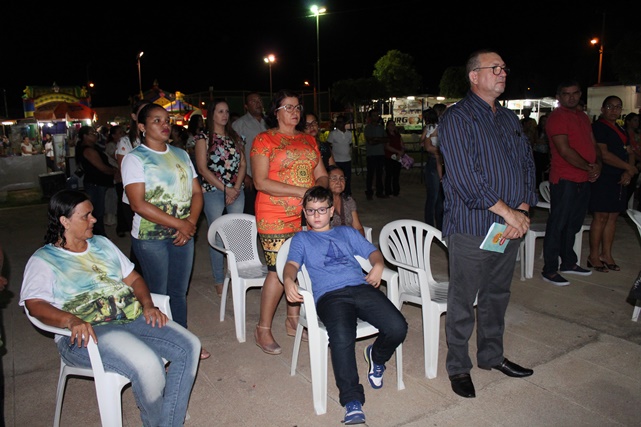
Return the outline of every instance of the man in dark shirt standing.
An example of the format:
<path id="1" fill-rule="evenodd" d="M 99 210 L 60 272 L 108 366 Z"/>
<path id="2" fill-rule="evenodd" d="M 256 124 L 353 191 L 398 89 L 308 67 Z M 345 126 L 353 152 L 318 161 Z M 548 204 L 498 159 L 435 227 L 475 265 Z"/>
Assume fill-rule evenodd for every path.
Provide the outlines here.
<path id="1" fill-rule="evenodd" d="M 500 105 L 496 100 L 505 90 L 506 78 L 509 71 L 501 57 L 494 51 L 480 50 L 469 56 L 466 69 L 470 83 L 470 90 L 464 99 L 446 110 L 441 119 L 439 128 L 440 146 L 448 169 L 443 179 L 445 198 L 443 236 L 447 238 L 450 276 L 445 327 L 448 347 L 446 365 L 453 391 L 463 397 L 475 397 L 475 390 L 470 375 L 472 364 L 467 345 L 475 324 L 474 302 L 478 294 L 477 321 L 477 365 L 483 369 L 496 369 L 509 376 L 522 378 L 534 372 L 507 360 L 503 354 L 504 317 L 509 302 L 510 288 L 520 241 L 529 228 L 529 207 L 537 203 L 537 197 L 534 190 L 535 169 L 531 151 L 517 116 L 510 110 Z M 495 221 L 507 226 L 502 236 L 506 247 L 503 253 L 479 249 L 484 237 Z"/>

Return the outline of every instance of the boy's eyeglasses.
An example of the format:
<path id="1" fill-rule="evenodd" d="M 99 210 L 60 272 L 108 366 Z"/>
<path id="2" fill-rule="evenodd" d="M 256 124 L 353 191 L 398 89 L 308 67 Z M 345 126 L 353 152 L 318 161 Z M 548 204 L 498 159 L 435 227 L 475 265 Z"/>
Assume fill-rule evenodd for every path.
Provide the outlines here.
<path id="1" fill-rule="evenodd" d="M 321 207 L 316 209 L 308 208 L 304 209 L 305 213 L 310 216 L 316 215 L 314 214 L 317 213 L 320 215 L 324 215 L 328 213 L 329 207 Z"/>

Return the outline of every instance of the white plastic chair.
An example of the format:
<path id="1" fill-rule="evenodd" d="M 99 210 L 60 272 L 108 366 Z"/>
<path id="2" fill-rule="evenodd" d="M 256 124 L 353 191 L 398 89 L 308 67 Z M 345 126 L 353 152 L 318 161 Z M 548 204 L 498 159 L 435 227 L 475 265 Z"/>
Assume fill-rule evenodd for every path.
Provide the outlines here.
<path id="1" fill-rule="evenodd" d="M 227 273 L 224 281 L 219 315 L 220 321 L 224 321 L 226 307 L 227 293 L 231 282 L 234 317 L 237 340 L 241 343 L 246 342 L 246 293 L 248 289 L 262 287 L 267 274 L 267 266 L 262 263 L 258 251 L 258 235 L 255 216 L 243 213 L 222 215 L 211 224 L 208 230 L 208 242 L 214 249 L 226 254 Z M 217 233 L 221 239 L 224 247 L 217 246 L 215 239 Z"/>
<path id="2" fill-rule="evenodd" d="M 531 223 L 530 228 L 526 234 L 519 248 L 519 258 L 521 262 L 521 280 L 529 279 L 533 278 L 535 246 L 535 239 L 541 237 L 545 237 L 546 227 L 546 223 Z M 582 244 L 583 232 L 590 230 L 590 219 L 586 218 L 580 230 L 576 233 L 573 249 L 577 256 L 577 263 L 580 263 L 582 252 Z M 544 200 L 537 203 L 536 207 L 550 209 L 550 185 L 549 181 L 542 181 L 539 186 L 539 192 Z M 543 259 L 543 250 L 540 256 Z"/>
<path id="3" fill-rule="evenodd" d="M 641 212 L 634 209 L 627 209 L 627 213 L 628 215 L 637 227 L 638 232 L 641 237 Z M 632 318 L 631 320 L 637 322 L 640 314 L 641 314 L 641 300 L 637 300 L 634 308 Z"/>
<path id="4" fill-rule="evenodd" d="M 55 413 L 54 418 L 54 427 L 59 427 L 63 400 L 67 378 L 71 375 L 94 378 L 96 392 L 102 427 L 122 427 L 122 406 L 121 397 L 123 388 L 130 383 L 129 379 L 117 373 L 105 371 L 98 346 L 90 339 L 87 347 L 91 363 L 91 368 L 78 367 L 67 365 L 60 357 L 60 370 L 57 388 Z M 68 336 L 72 335 L 70 330 L 47 325 L 31 315 L 25 305 L 25 313 L 32 324 L 41 330 L 55 334 Z M 172 318 L 168 295 L 151 294 L 155 305 L 170 318 Z"/>
<path id="5" fill-rule="evenodd" d="M 407 219 L 391 221 L 382 228 L 379 238 L 379 244 L 386 261 L 398 268 L 398 293 L 395 303 L 400 309 L 404 303 L 409 302 L 422 306 L 423 337 L 424 341 L 424 367 L 426 377 L 432 379 L 437 376 L 440 323 L 440 316 L 447 311 L 447 298 L 449 282 L 438 282 L 433 278 L 430 262 L 430 254 L 433 241 L 437 241 L 445 245 L 440 230 L 423 222 Z"/>
<path id="6" fill-rule="evenodd" d="M 308 339 L 313 401 L 316 415 L 326 414 L 327 406 L 328 348 L 329 344 L 328 334 L 324 325 L 318 318 L 312 291 L 312 283 L 304 264 L 297 275 L 300 292 L 304 299 L 301 308 L 299 322 L 296 332 L 290 371 L 291 376 L 295 376 L 302 336 L 303 328 L 308 328 Z M 278 252 L 276 266 L 279 280 L 283 281 L 283 271 L 287 260 L 291 239 L 289 237 L 283 244 Z M 378 333 L 378 329 L 365 321 L 358 319 L 357 324 L 356 339 L 368 337 Z M 397 389 L 401 390 L 405 388 L 402 370 L 402 344 L 396 349 Z M 386 282 L 389 291 L 397 286 L 398 273 L 386 268 L 382 277 Z M 359 256 L 355 256 L 363 269 L 368 272 L 372 267 L 369 261 Z"/>

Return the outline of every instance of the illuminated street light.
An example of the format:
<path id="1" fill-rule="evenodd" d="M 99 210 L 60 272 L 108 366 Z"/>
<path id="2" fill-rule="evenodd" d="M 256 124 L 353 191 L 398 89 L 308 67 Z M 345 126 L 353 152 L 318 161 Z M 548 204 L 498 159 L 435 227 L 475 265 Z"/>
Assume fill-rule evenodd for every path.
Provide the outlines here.
<path id="1" fill-rule="evenodd" d="M 137 60 L 138 70 L 140 98 L 141 100 L 143 99 L 143 95 L 141 79 L 141 64 L 140 60 L 144 53 L 144 52 L 141 51 L 137 56 Z"/>
<path id="2" fill-rule="evenodd" d="M 266 57 L 264 57 L 264 62 L 268 64 L 269 68 L 269 78 L 270 96 L 270 100 L 273 96 L 272 77 L 272 65 L 275 61 L 275 56 L 272 54 L 270 54 Z"/>
<path id="3" fill-rule="evenodd" d="M 598 75 L 598 79 L 597 83 L 600 84 L 601 82 L 602 71 L 603 51 L 604 49 L 602 41 L 599 48 L 599 58 Z M 599 42 L 599 38 L 594 38 L 589 42 L 593 45 L 597 45 Z"/>
<path id="4" fill-rule="evenodd" d="M 320 119 L 320 94 L 321 90 L 320 81 L 320 55 L 319 32 L 319 20 L 320 16 L 326 13 L 326 8 L 313 5 L 310 9 L 312 13 L 316 18 L 316 27 L 317 49 L 317 75 L 316 84 L 318 95 L 319 101 L 318 106 L 315 105 L 316 112 Z"/>

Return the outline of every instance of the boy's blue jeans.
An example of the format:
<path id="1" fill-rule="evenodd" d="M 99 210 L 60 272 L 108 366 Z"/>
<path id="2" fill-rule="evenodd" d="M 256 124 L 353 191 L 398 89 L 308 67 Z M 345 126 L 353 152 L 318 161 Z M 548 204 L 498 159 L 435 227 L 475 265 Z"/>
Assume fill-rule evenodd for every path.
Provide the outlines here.
<path id="1" fill-rule="evenodd" d="M 385 364 L 392 356 L 397 347 L 403 342 L 406 336 L 408 325 L 403 315 L 385 295 L 382 291 L 368 284 L 354 286 L 350 286 L 324 294 L 318 301 L 316 305 L 318 316 L 325 326 L 328 334 L 332 362 L 336 384 L 339 389 L 339 399 L 342 406 L 353 400 L 365 403 L 364 389 L 359 380 L 355 351 L 356 328 L 357 318 L 367 321 L 380 331 L 373 345 L 372 354 L 373 361 L 378 364 Z"/>

